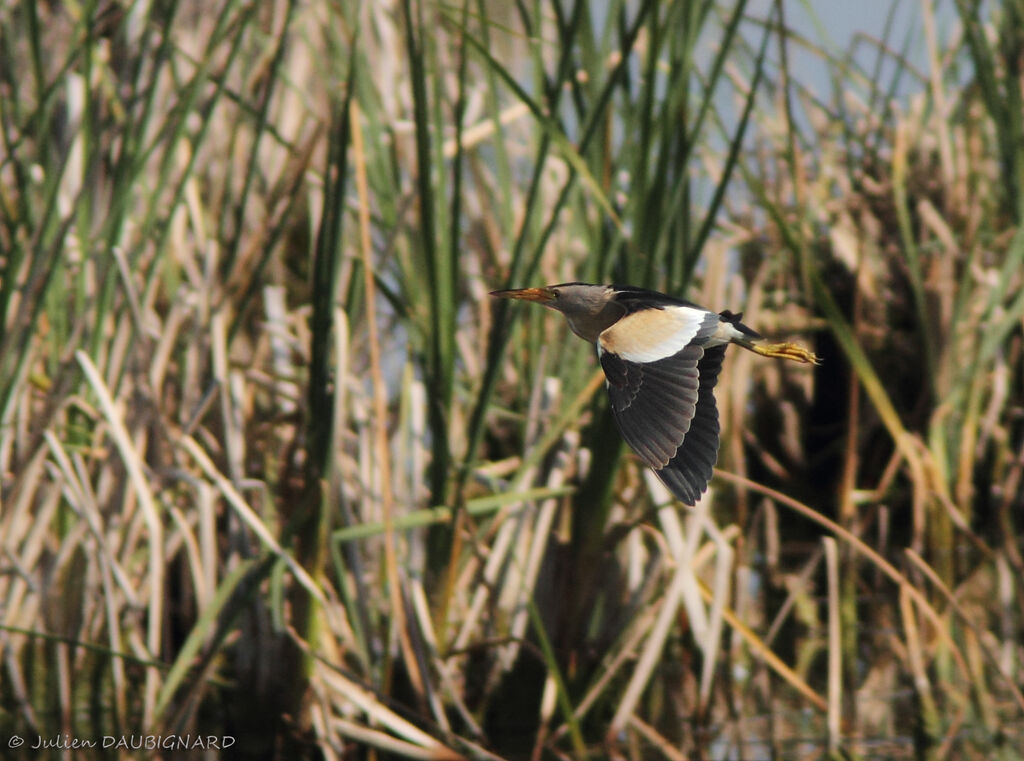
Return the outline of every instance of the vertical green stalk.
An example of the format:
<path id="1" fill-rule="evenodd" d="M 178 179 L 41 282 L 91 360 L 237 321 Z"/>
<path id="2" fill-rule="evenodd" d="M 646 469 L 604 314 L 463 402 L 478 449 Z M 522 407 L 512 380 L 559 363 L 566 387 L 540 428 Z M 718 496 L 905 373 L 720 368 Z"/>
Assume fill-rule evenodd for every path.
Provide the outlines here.
<path id="1" fill-rule="evenodd" d="M 321 578 L 327 561 L 332 495 L 324 492 L 333 456 L 334 397 L 331 359 L 335 326 L 333 316 L 337 292 L 339 260 L 342 244 L 348 148 L 350 140 L 349 115 L 353 90 L 354 65 L 346 85 L 346 100 L 333 112 L 325 171 L 323 208 L 313 263 L 309 382 L 306 392 L 307 406 L 305 421 L 308 442 L 303 486 L 297 509 L 290 518 L 285 538 L 294 549 L 296 560 L 315 581 Z M 288 659 L 291 669 L 282 669 L 290 683 L 283 685 L 285 711 L 302 731 L 308 728 L 309 716 L 306 692 L 314 663 L 314 659 L 289 641 Z M 307 644 L 311 653 L 317 653 L 321 626 L 319 604 L 302 585 L 295 585 L 290 594 L 293 625 L 300 639 Z M 287 744 L 295 740 L 290 735 L 278 738 Z"/>
<path id="2" fill-rule="evenodd" d="M 441 125 L 440 113 L 435 110 L 432 122 L 428 77 L 432 76 L 430 66 L 433 59 L 428 54 L 428 35 L 424 21 L 422 3 L 406 0 L 402 4 L 413 101 L 413 116 L 415 127 L 416 178 L 419 228 L 417 257 L 421 264 L 424 280 L 404 295 L 410 302 L 426 300 L 428 315 L 426 327 L 424 373 L 427 392 L 427 413 L 431 442 L 431 459 L 427 478 L 433 504 L 447 504 L 451 454 L 448 427 L 454 380 L 457 282 L 458 272 L 455 246 L 445 247 L 443 237 L 447 234 L 457 241 L 458 229 L 446 229 L 439 223 L 444 205 L 438 190 L 442 187 L 443 167 L 438 159 L 440 149 L 431 141 L 435 123 Z M 440 569 L 447 559 L 450 539 L 449 529 L 434 527 L 428 533 L 428 569 Z M 419 292 L 418 285 L 425 285 L 426 293 Z M 457 210 L 450 221 L 457 221 Z"/>
<path id="3" fill-rule="evenodd" d="M 991 117 L 991 124 L 997 139 L 1006 195 L 1004 202 L 1007 211 L 1019 221 L 1024 219 L 1024 145 L 1021 140 L 1024 135 L 1024 102 L 1020 83 L 1022 62 L 1020 55 L 1024 14 L 1018 2 L 1009 2 L 1000 5 L 1003 15 L 999 29 L 999 39 L 996 45 L 990 45 L 979 11 L 981 4 L 968 0 L 955 0 L 964 28 L 964 33 L 981 96 Z"/>

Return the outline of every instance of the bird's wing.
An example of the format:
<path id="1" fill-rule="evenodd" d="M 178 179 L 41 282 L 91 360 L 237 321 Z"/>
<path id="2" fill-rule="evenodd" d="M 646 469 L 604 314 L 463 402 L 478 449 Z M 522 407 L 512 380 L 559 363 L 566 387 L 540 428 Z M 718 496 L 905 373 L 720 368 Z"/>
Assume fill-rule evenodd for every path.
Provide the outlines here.
<path id="1" fill-rule="evenodd" d="M 631 447 L 655 472 L 677 497 L 687 504 L 694 504 L 706 487 L 717 459 L 719 424 L 713 390 L 720 372 L 725 345 L 706 348 L 692 342 L 671 356 L 651 362 L 634 362 L 606 349 L 599 342 L 601 363 L 605 373 L 612 410 L 623 437 Z"/>
<path id="2" fill-rule="evenodd" d="M 664 468 L 655 471 L 659 477 L 680 500 L 689 505 L 695 504 L 705 490 L 713 474 L 713 468 L 717 460 L 720 429 L 716 401 L 713 391 L 719 376 L 726 346 L 721 345 L 705 349 L 703 358 L 698 362 L 699 386 L 694 416 L 690 428 L 675 455 Z"/>
<path id="3" fill-rule="evenodd" d="M 700 344 L 715 334 L 721 320 L 717 314 L 692 305 L 669 305 L 641 309 L 628 313 L 601 333 L 598 340 L 598 348 L 604 353 L 608 352 L 616 355 L 625 361 L 642 364 L 648 364 L 674 356 L 682 349 L 693 343 Z"/>

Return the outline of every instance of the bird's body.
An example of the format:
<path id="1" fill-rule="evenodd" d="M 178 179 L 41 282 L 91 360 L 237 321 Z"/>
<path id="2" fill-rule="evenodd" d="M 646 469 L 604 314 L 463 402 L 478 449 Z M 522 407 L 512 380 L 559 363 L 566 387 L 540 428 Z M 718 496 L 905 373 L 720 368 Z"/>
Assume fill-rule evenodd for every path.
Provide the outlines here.
<path id="1" fill-rule="evenodd" d="M 605 376 L 613 414 L 624 439 L 680 500 L 692 506 L 705 490 L 717 459 L 719 428 L 717 407 L 713 393 L 728 344 L 734 343 L 759 354 L 815 363 L 818 359 L 810 352 L 794 344 L 769 344 L 730 312 L 717 313 L 658 292 L 629 286 L 568 283 L 545 287 L 492 292 L 491 296 L 534 301 L 564 313 L 573 333 L 595 344 Z"/>

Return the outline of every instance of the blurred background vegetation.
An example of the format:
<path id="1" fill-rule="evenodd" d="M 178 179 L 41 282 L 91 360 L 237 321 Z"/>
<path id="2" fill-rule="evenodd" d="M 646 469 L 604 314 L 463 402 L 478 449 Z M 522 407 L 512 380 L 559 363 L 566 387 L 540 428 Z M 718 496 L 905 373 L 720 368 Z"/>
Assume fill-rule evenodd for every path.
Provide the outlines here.
<path id="1" fill-rule="evenodd" d="M 880 33 L 829 38 L 844 21 L 790 2 L 326 2 L 11 1 L 0 3 L 0 741 L 27 739 L 10 757 L 40 758 L 35 738 L 229 737 L 233 747 L 201 756 L 165 748 L 140 755 L 160 758 L 703 759 L 831 758 L 1018 759 L 1024 745 L 1022 544 L 1024 449 L 1024 7 L 1018 1 L 879 4 Z M 768 337 L 807 342 L 825 361 L 813 370 L 731 353 L 718 389 L 723 431 L 718 473 L 704 502 L 684 511 L 624 449 L 608 413 L 593 352 L 550 313 L 487 299 L 488 290 L 575 280 L 643 285 L 737 312 Z M 140 757 L 97 747 L 56 758 Z"/>

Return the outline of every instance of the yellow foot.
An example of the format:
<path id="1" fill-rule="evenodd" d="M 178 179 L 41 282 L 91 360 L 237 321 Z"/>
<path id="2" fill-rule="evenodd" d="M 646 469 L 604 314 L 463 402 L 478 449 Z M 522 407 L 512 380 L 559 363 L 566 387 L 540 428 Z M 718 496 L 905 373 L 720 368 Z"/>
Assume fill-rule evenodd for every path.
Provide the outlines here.
<path id="1" fill-rule="evenodd" d="M 812 352 L 798 344 L 790 343 L 781 343 L 769 344 L 751 343 L 750 349 L 763 356 L 787 359 L 803 363 L 820 364 L 821 360 Z"/>

